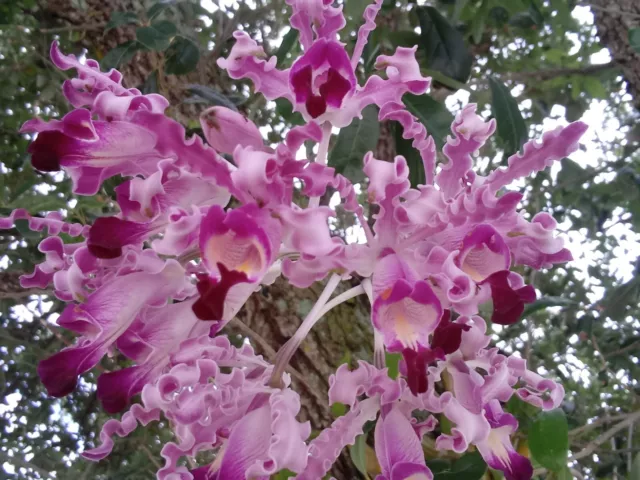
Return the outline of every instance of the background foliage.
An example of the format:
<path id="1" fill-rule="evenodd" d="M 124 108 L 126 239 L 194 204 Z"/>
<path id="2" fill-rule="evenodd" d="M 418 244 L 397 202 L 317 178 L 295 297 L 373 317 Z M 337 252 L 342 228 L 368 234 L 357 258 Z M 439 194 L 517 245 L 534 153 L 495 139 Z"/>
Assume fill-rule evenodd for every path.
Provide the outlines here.
<path id="1" fill-rule="evenodd" d="M 360 81 L 372 71 L 375 58 L 400 46 L 417 46 L 421 66 L 435 80 L 429 96 L 405 96 L 406 107 L 424 123 L 440 148 L 448 133 L 451 120 L 464 102 L 477 102 L 479 111 L 498 120 L 498 139 L 485 147 L 477 161 L 484 170 L 500 165 L 528 139 L 557 123 L 584 118 L 592 127 L 580 153 L 519 186 L 528 191 L 523 207 L 527 212 L 550 211 L 560 223 L 576 258 L 572 264 L 536 274 L 522 271 L 538 290 L 540 299 L 526 310 L 522 322 L 506 329 L 494 328 L 496 345 L 509 353 L 516 352 L 542 373 L 559 378 L 568 392 L 561 410 L 542 415 L 533 408 L 513 400 L 508 406 L 522 425 L 516 441 L 519 451 L 531 455 L 539 478 L 640 478 L 639 386 L 640 328 L 640 123 L 633 67 L 640 64 L 640 44 L 640 9 L 632 0 L 580 3 L 570 0 L 445 0 L 426 2 L 385 0 L 376 30 L 366 47 Z M 99 59 L 105 68 L 122 68 L 128 85 L 167 96 L 173 103 L 170 113 L 194 133 L 198 133 L 198 111 L 215 104 L 238 109 L 267 130 L 270 142 L 277 142 L 288 128 L 300 121 L 286 101 L 268 104 L 246 84 L 233 82 L 216 69 L 215 60 L 229 51 L 233 31 L 240 27 L 266 46 L 267 54 L 277 56 L 279 66 L 288 66 L 300 52 L 295 31 L 288 29 L 288 9 L 282 0 L 231 3 L 176 0 L 156 2 L 137 0 L 13 0 L 0 5 L 0 215 L 22 206 L 35 215 L 62 208 L 70 220 L 85 223 L 111 210 L 114 179 L 95 197 L 74 197 L 64 176 L 37 173 L 31 168 L 26 150 L 30 139 L 17 131 L 32 116 L 59 117 L 68 110 L 59 88 L 68 73 L 55 70 L 47 56 L 51 41 L 60 40 L 63 51 Z M 0 232 L 0 453 L 0 478 L 109 478 L 150 479 L 162 460 L 158 450 L 169 434 L 162 424 L 119 441 L 112 457 L 97 464 L 83 461 L 77 453 L 94 442 L 105 416 L 95 398 L 95 375 L 87 374 L 76 392 L 62 400 L 48 398 L 35 373 L 36 363 L 74 340 L 54 325 L 62 304 L 45 292 L 23 292 L 16 281 L 20 272 L 29 272 L 41 255 L 37 249 L 38 237 L 18 222 L 14 230 Z M 394 123 L 378 124 L 376 111 L 366 111 L 362 119 L 343 129 L 331 145 L 330 164 L 355 181 L 363 181 L 359 163 L 368 149 L 389 161 L 396 152 L 418 166 L 420 159 Z M 440 458 L 427 438 L 424 449 L 437 479 L 497 478 L 474 452 L 459 458 Z M 355 468 L 365 476 L 376 476 L 367 436 L 359 437 L 344 468 Z M 351 31 L 359 27 L 367 0 L 350 0 L 343 5 Z M 611 19 L 626 48 L 609 41 L 610 52 L 598 41 L 612 36 L 606 20 Z M 335 233 L 348 237 L 354 230 L 339 213 Z M 350 362 L 367 353 L 346 351 L 340 362 Z M 108 370 L 125 360 L 115 356 L 98 368 Z M 414 185 L 425 179 L 418 168 L 412 172 Z M 354 37 L 341 39 L 352 46 Z"/>

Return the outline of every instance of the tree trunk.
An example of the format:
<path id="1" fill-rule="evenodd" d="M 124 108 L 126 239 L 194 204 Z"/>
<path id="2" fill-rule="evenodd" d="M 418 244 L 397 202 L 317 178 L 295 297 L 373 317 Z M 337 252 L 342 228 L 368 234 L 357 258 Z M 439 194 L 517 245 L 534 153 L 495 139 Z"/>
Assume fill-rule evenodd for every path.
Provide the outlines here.
<path id="1" fill-rule="evenodd" d="M 629 94 L 633 97 L 636 108 L 640 109 L 640 54 L 634 51 L 629 42 L 629 30 L 640 26 L 640 2 L 636 0 L 591 0 L 590 4 L 594 15 L 598 35 L 602 44 L 609 49 L 612 58 L 621 65 Z"/>

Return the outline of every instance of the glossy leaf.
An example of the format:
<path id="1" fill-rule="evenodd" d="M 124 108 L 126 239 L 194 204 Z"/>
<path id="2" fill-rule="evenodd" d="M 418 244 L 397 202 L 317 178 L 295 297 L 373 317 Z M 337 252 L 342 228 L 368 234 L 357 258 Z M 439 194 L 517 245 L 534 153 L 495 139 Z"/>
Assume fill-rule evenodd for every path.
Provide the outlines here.
<path id="1" fill-rule="evenodd" d="M 388 374 L 390 378 L 395 379 L 398 377 L 399 371 L 399 363 L 402 357 L 400 353 L 395 353 L 385 352 L 385 360 L 386 366 L 388 370 Z"/>
<path id="2" fill-rule="evenodd" d="M 139 88 L 143 94 L 158 93 L 158 71 L 154 69 L 149 75 L 144 82 Z"/>
<path id="3" fill-rule="evenodd" d="M 188 73 L 195 69 L 200 58 L 200 54 L 198 46 L 190 39 L 183 37 L 176 37 L 168 49 L 166 53 L 165 73 L 168 74 L 180 75 Z"/>
<path id="4" fill-rule="evenodd" d="M 136 38 L 140 43 L 150 50 L 159 51 L 163 51 L 167 49 L 171 43 L 171 39 L 177 32 L 177 28 L 172 22 L 166 21 L 160 21 L 146 27 L 139 27 L 136 31 Z"/>
<path id="5" fill-rule="evenodd" d="M 628 35 L 629 39 L 629 43 L 631 47 L 635 52 L 640 53 L 640 27 L 636 27 L 629 30 L 629 34 Z"/>
<path id="6" fill-rule="evenodd" d="M 564 307 L 575 306 L 578 304 L 573 300 L 563 297 L 545 296 L 538 299 L 530 304 L 526 305 L 521 318 L 524 319 L 539 311 L 551 307 L 555 307 L 560 306 Z"/>
<path id="7" fill-rule="evenodd" d="M 142 46 L 142 45 L 135 41 L 130 41 L 122 44 L 108 52 L 101 60 L 101 66 L 103 70 L 108 70 L 112 68 L 116 68 L 132 59 L 135 54 Z"/>
<path id="8" fill-rule="evenodd" d="M 164 12 L 168 8 L 175 4 L 177 0 L 160 0 L 160 1 L 151 6 L 147 11 L 147 17 L 152 20 Z"/>
<path id="9" fill-rule="evenodd" d="M 218 91 L 210 87 L 196 84 L 190 84 L 185 87 L 189 92 L 205 100 L 208 104 L 216 106 L 222 106 L 237 111 L 237 107 L 230 99 Z"/>
<path id="10" fill-rule="evenodd" d="M 334 167 L 338 173 L 341 173 L 354 182 L 359 182 L 364 179 L 364 175 L 362 171 L 362 163 L 364 155 L 369 151 L 375 150 L 380 134 L 380 128 L 377 109 L 373 106 L 369 106 L 364 109 L 362 113 L 362 119 L 355 118 L 350 125 L 340 130 L 340 132 L 335 143 L 329 154 L 329 166 Z"/>
<path id="11" fill-rule="evenodd" d="M 568 427 L 566 416 L 560 408 L 554 410 L 540 413 L 533 422 L 529 431 L 529 446 L 531 454 L 541 465 L 553 471 L 559 471 L 566 466 L 569 448 Z"/>
<path id="12" fill-rule="evenodd" d="M 421 48 L 425 53 L 427 68 L 438 71 L 444 75 L 463 83 L 467 81 L 471 72 L 472 57 L 465 44 L 463 34 L 456 29 L 433 7 L 418 7 L 416 11 L 421 31 Z"/>
<path id="13" fill-rule="evenodd" d="M 366 480 L 369 478 L 367 474 L 366 465 L 366 435 L 359 435 L 356 439 L 354 445 L 350 446 L 350 456 L 353 463 Z"/>
<path id="14" fill-rule="evenodd" d="M 632 463 L 628 478 L 630 480 L 640 480 L 640 453 L 637 453 Z"/>
<path id="15" fill-rule="evenodd" d="M 280 67 L 283 63 L 287 55 L 291 50 L 297 41 L 299 36 L 298 30 L 291 28 L 284 36 L 281 43 L 276 52 L 277 64 Z"/>
<path id="16" fill-rule="evenodd" d="M 395 139 L 396 153 L 403 156 L 406 160 L 409 167 L 409 179 L 413 188 L 415 188 L 419 185 L 424 185 L 426 180 L 423 162 L 419 152 L 412 145 L 412 141 L 402 137 L 403 129 L 401 125 L 396 122 L 395 129 Z"/>
<path id="17" fill-rule="evenodd" d="M 478 480 L 482 478 L 487 469 L 487 465 L 481 455 L 477 452 L 472 452 L 464 455 L 451 463 L 445 460 L 435 460 L 427 462 L 427 466 L 431 469 L 434 476 L 434 480 Z"/>
<path id="18" fill-rule="evenodd" d="M 125 25 L 138 23 L 138 18 L 136 14 L 132 12 L 115 11 L 111 13 L 110 19 L 107 23 L 105 27 L 105 33 L 111 30 Z"/>
<path id="19" fill-rule="evenodd" d="M 442 103 L 438 102 L 428 95 L 420 95 L 404 94 L 403 101 L 408 110 L 420 120 L 427 129 L 427 133 L 433 137 L 437 147 L 442 148 L 447 137 L 450 133 L 450 126 L 453 120 L 453 116 Z"/>
<path id="20" fill-rule="evenodd" d="M 492 111 L 497 123 L 497 133 L 505 145 L 506 154 L 510 155 L 519 150 L 526 141 L 528 137 L 528 130 L 518 106 L 517 102 L 507 87 L 494 77 L 489 77 L 489 84 L 492 96 Z"/>
<path id="21" fill-rule="evenodd" d="M 628 307 L 637 305 L 640 299 L 640 276 L 636 276 L 627 282 L 608 291 L 600 304 L 603 306 L 602 315 L 612 319 L 622 321 L 627 315 L 627 309 Z"/>

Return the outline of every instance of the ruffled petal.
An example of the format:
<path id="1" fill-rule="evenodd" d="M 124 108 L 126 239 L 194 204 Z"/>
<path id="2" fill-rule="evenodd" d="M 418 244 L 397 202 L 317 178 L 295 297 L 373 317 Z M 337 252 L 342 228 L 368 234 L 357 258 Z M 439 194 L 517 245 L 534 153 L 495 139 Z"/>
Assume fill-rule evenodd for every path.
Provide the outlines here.
<path id="1" fill-rule="evenodd" d="M 266 56 L 263 49 L 243 31 L 236 31 L 233 35 L 236 41 L 227 58 L 219 58 L 217 62 L 218 66 L 226 71 L 232 79 L 249 78 L 253 83 L 256 91 L 261 93 L 269 100 L 274 100 L 282 97 L 293 100 L 288 84 L 289 70 L 278 70 L 276 66 L 277 60 L 275 56 L 271 57 L 268 61 L 263 60 Z"/>

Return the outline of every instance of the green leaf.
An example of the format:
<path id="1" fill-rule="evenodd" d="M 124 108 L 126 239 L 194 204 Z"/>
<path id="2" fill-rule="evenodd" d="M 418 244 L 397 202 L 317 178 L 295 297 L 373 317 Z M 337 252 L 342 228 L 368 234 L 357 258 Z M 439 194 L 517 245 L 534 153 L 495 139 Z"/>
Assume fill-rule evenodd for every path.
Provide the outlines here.
<path id="1" fill-rule="evenodd" d="M 281 43 L 276 52 L 277 64 L 278 67 L 282 66 L 287 54 L 289 53 L 295 44 L 298 39 L 299 33 L 297 29 L 290 28 L 288 32 L 284 36 Z"/>
<path id="2" fill-rule="evenodd" d="M 344 15 L 353 19 L 357 21 L 360 21 L 365 9 L 371 2 L 368 0 L 351 0 L 344 2 Z"/>
<path id="3" fill-rule="evenodd" d="M 483 0 L 483 1 L 472 21 L 471 28 L 471 36 L 473 41 L 477 46 L 481 42 L 483 35 L 485 31 L 486 22 L 488 17 L 488 9 L 490 5 L 489 0 Z"/>
<path id="4" fill-rule="evenodd" d="M 174 0 L 162 0 L 151 6 L 147 11 L 147 16 L 150 21 L 161 14 L 168 8 L 175 4 L 177 2 Z"/>
<path id="5" fill-rule="evenodd" d="M 558 471 L 553 473 L 547 477 L 550 480 L 572 480 L 574 479 L 573 475 L 567 465 L 565 467 Z"/>
<path id="6" fill-rule="evenodd" d="M 585 315 L 578 319 L 577 326 L 577 330 L 581 338 L 587 337 L 587 338 L 591 336 L 593 328 L 594 321 L 594 317 L 590 315 Z"/>
<path id="7" fill-rule="evenodd" d="M 507 9 L 501 6 L 494 6 L 489 12 L 489 18 L 496 26 L 501 27 L 509 21 L 509 13 Z"/>
<path id="8" fill-rule="evenodd" d="M 65 198 L 62 198 L 52 193 L 47 195 L 36 194 L 36 195 L 23 196 L 11 203 L 7 205 L 10 208 L 23 208 L 30 212 L 28 213 L 35 214 L 41 212 L 57 211 L 58 210 L 68 208 L 68 204 Z"/>
<path id="9" fill-rule="evenodd" d="M 227 97 L 218 91 L 210 87 L 197 84 L 190 84 L 185 87 L 189 92 L 207 101 L 208 104 L 225 107 L 237 111 L 236 105 Z"/>
<path id="10" fill-rule="evenodd" d="M 406 160 L 409 168 L 409 179 L 412 187 L 415 188 L 419 185 L 425 185 L 426 177 L 421 156 L 417 149 L 414 148 L 412 144 L 412 140 L 403 138 L 403 127 L 396 121 L 395 130 L 395 137 L 396 153 L 403 156 Z"/>
<path id="11" fill-rule="evenodd" d="M 505 154 L 510 155 L 519 150 L 526 141 L 528 137 L 528 131 L 516 100 L 511 94 L 508 88 L 494 77 L 489 77 L 489 84 L 492 95 L 492 111 L 497 123 L 497 129 L 498 135 L 503 141 L 505 145 Z"/>
<path id="12" fill-rule="evenodd" d="M 101 60 L 101 66 L 103 70 L 109 70 L 113 68 L 116 68 L 122 64 L 130 61 L 141 46 L 137 41 L 130 41 L 122 44 L 108 52 Z"/>
<path id="13" fill-rule="evenodd" d="M 380 133 L 377 108 L 372 105 L 365 108 L 362 113 L 363 119 L 355 118 L 350 125 L 341 130 L 334 145 L 329 154 L 329 166 L 334 167 L 337 173 L 341 173 L 350 179 L 352 182 L 357 183 L 364 180 L 364 175 L 362 171 L 362 163 L 364 155 L 369 151 L 373 151 L 376 147 Z"/>
<path id="14" fill-rule="evenodd" d="M 294 125 L 303 125 L 306 123 L 303 118 L 301 114 L 293 111 L 293 107 L 290 101 L 284 98 L 279 98 L 275 100 L 276 108 L 276 113 L 282 117 L 286 121 Z"/>
<path id="15" fill-rule="evenodd" d="M 136 38 L 140 43 L 150 50 L 157 51 L 163 51 L 167 49 L 171 43 L 171 39 L 177 32 L 177 28 L 172 22 L 166 21 L 161 21 L 146 27 L 140 27 L 136 29 Z"/>
<path id="16" fill-rule="evenodd" d="M 447 135 L 450 135 L 450 126 L 453 121 L 453 116 L 442 103 L 438 102 L 428 95 L 420 95 L 404 94 L 403 101 L 408 110 L 419 119 L 426 128 L 429 135 L 433 137 L 436 144 L 439 149 L 443 146 Z"/>
<path id="17" fill-rule="evenodd" d="M 273 476 L 273 480 L 284 480 L 296 476 L 296 473 L 286 469 L 284 469 L 279 472 Z"/>
<path id="18" fill-rule="evenodd" d="M 561 408 L 546 412 L 540 412 L 533 422 L 529 431 L 529 446 L 532 456 L 543 466 L 553 471 L 559 471 L 566 467 L 569 447 L 568 428 L 567 419 Z"/>
<path id="19" fill-rule="evenodd" d="M 521 319 L 525 319 L 537 312 L 541 310 L 545 309 L 549 307 L 564 306 L 566 307 L 571 306 L 576 306 L 578 303 L 575 301 L 564 297 L 550 296 L 545 296 L 527 305 L 524 310 L 521 316 Z"/>
<path id="20" fill-rule="evenodd" d="M 434 475 L 434 480 L 479 480 L 485 473 L 487 466 L 481 455 L 477 452 L 472 452 L 464 455 L 449 465 L 448 462 L 438 461 L 429 461 L 428 465 Z"/>
<path id="21" fill-rule="evenodd" d="M 456 29 L 433 7 L 418 7 L 416 11 L 421 29 L 421 43 L 420 47 L 424 50 L 426 59 L 426 67 L 439 72 L 462 83 L 467 81 L 471 72 L 472 57 L 465 44 L 463 34 Z"/>
<path id="22" fill-rule="evenodd" d="M 516 13 L 508 22 L 513 26 L 525 29 L 534 29 L 543 25 L 544 21 L 544 17 L 542 13 L 534 0 L 529 0 L 529 7 L 527 11 Z"/>
<path id="23" fill-rule="evenodd" d="M 399 372 L 399 363 L 402 357 L 400 353 L 395 353 L 385 352 L 385 360 L 386 366 L 388 370 L 388 376 L 393 379 L 397 379 Z"/>
<path id="24" fill-rule="evenodd" d="M 585 170 L 576 162 L 566 157 L 561 160 L 561 169 L 557 177 L 556 185 L 561 185 L 570 189 L 571 189 L 578 185 L 575 183 L 578 182 L 585 178 Z"/>
<path id="25" fill-rule="evenodd" d="M 29 227 L 29 219 L 18 219 L 14 221 L 15 227 L 21 235 L 25 238 L 36 238 L 40 237 L 40 233 L 36 231 L 32 231 Z"/>
<path id="26" fill-rule="evenodd" d="M 348 410 L 346 405 L 342 403 L 338 402 L 331 404 L 330 410 L 334 418 L 337 418 L 346 414 Z"/>
<path id="27" fill-rule="evenodd" d="M 637 454 L 634 459 L 632 463 L 631 468 L 629 472 L 628 480 L 640 480 L 640 454 Z"/>
<path id="28" fill-rule="evenodd" d="M 607 291 L 601 303 L 603 307 L 601 314 L 615 320 L 622 321 L 627 315 L 627 307 L 637 305 L 640 295 L 640 276 L 637 276 L 629 281 L 619 286 L 613 288 Z"/>
<path id="29" fill-rule="evenodd" d="M 144 82 L 139 88 L 143 94 L 158 93 L 158 71 L 154 69 L 149 75 Z"/>
<path id="30" fill-rule="evenodd" d="M 356 439 L 354 444 L 350 448 L 350 456 L 353 463 L 361 474 L 367 479 L 369 479 L 366 468 L 366 435 L 359 435 Z"/>
<path id="31" fill-rule="evenodd" d="M 638 27 L 630 29 L 628 33 L 629 43 L 631 47 L 635 52 L 640 53 L 640 27 Z"/>
<path id="32" fill-rule="evenodd" d="M 195 69 L 198 63 L 200 57 L 200 53 L 197 45 L 190 39 L 183 37 L 176 37 L 167 51 L 166 56 L 165 73 L 169 74 L 180 75 L 188 73 Z"/>
<path id="33" fill-rule="evenodd" d="M 392 31 L 388 32 L 387 38 L 395 48 L 399 47 L 403 47 L 410 48 L 420 43 L 420 35 L 414 31 L 406 30 L 401 31 Z"/>
<path id="34" fill-rule="evenodd" d="M 544 22 L 544 17 L 537 4 L 536 5 L 536 0 L 530 0 L 530 4 L 528 12 L 534 22 L 536 26 L 542 26 Z"/>
<path id="35" fill-rule="evenodd" d="M 105 27 L 105 33 L 112 29 L 117 28 L 124 25 L 131 24 L 138 24 L 138 19 L 136 14 L 132 12 L 113 11 L 111 15 L 109 21 Z"/>

